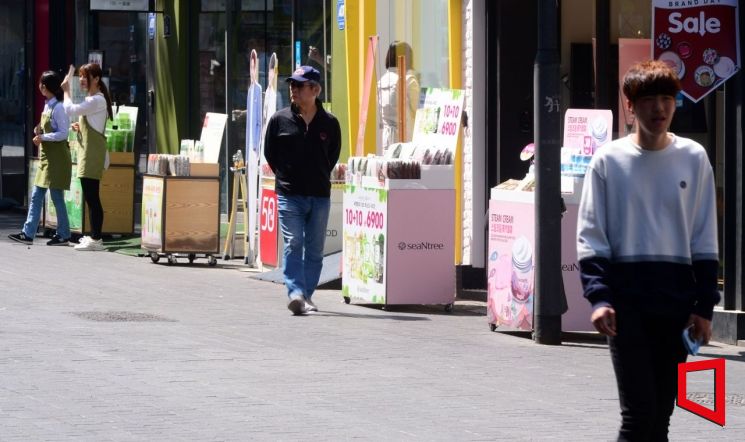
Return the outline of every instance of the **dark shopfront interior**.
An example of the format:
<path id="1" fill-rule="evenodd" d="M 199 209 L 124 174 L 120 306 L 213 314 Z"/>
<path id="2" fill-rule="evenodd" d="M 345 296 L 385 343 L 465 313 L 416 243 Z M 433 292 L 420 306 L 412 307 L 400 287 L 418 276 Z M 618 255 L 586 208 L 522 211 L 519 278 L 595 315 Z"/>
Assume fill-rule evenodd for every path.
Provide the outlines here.
<path id="1" fill-rule="evenodd" d="M 743 291 L 743 202 L 743 126 L 745 122 L 745 73 L 741 71 L 697 104 L 685 99 L 677 109 L 671 131 L 697 140 L 706 147 L 716 175 L 720 242 L 720 288 L 723 297 L 715 316 L 715 335 L 717 340 L 730 343 L 745 339 L 745 295 Z M 487 190 L 508 179 L 521 179 L 527 171 L 528 163 L 519 159 L 519 151 L 533 140 L 533 71 L 537 42 L 537 10 L 535 2 L 507 1 L 486 2 L 486 83 L 487 87 L 486 102 Z M 621 96 L 618 85 L 618 44 L 610 39 L 611 9 L 608 1 L 596 0 L 593 35 L 597 45 L 594 60 L 592 41 L 569 42 L 568 60 L 560 60 L 561 65 L 569 68 L 561 78 L 562 95 L 568 103 L 561 108 L 589 108 L 612 109 L 616 115 Z M 745 8 L 740 7 L 740 46 L 745 48 L 743 28 Z M 614 138 L 625 135 L 631 127 L 618 127 L 617 120 L 614 129 Z M 560 23 L 557 41 L 561 42 L 562 27 L 566 23 Z"/>

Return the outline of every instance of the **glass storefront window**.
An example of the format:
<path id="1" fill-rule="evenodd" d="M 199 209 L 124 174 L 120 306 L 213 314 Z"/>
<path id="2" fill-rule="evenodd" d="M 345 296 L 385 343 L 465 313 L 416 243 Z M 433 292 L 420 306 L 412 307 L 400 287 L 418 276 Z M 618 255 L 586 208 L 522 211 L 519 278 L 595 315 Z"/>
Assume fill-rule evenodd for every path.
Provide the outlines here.
<path id="1" fill-rule="evenodd" d="M 93 50 L 100 50 L 103 55 L 103 67 L 104 76 L 108 77 L 108 85 L 113 104 L 117 105 L 136 106 L 139 110 L 136 125 L 137 130 L 136 139 L 145 141 L 134 143 L 135 152 L 147 152 L 146 129 L 145 120 L 147 116 L 146 110 L 146 75 L 145 71 L 146 49 L 146 28 L 147 14 L 143 13 L 119 12 L 94 12 L 97 25 L 91 33 L 91 40 L 88 46 Z M 85 54 L 85 63 L 88 59 L 88 54 Z"/>
<path id="2" fill-rule="evenodd" d="M 199 21 L 198 53 L 197 57 L 199 66 L 199 122 L 203 121 L 206 112 L 225 113 L 225 40 L 224 36 L 226 28 L 225 13 L 200 13 Z"/>
<path id="3" fill-rule="evenodd" d="M 394 142 L 402 141 L 407 142 L 412 140 L 415 117 L 414 113 L 421 105 L 426 88 L 449 88 L 449 46 L 447 28 L 442 25 L 448 22 L 448 2 L 444 0 L 425 1 L 421 0 L 378 0 L 376 14 L 377 31 L 380 37 L 376 57 L 376 71 L 378 80 L 377 97 L 378 110 L 376 114 L 378 127 L 376 144 L 384 148 Z M 399 60 L 403 60 L 406 65 L 406 111 L 399 114 L 398 104 Z M 405 115 L 405 121 L 398 121 L 401 115 Z M 405 130 L 400 130 L 402 123 Z"/>
<path id="4" fill-rule="evenodd" d="M 25 92 L 25 55 L 24 51 L 25 33 L 25 0 L 7 0 L 0 9 L 0 56 L 0 108 L 0 145 L 11 146 L 25 146 L 24 122 L 26 117 L 24 111 L 26 107 Z"/>
<path id="5" fill-rule="evenodd" d="M 449 58 L 448 35 L 443 24 L 448 22 L 448 2 L 444 0 L 378 0 L 377 5 L 377 28 L 380 38 L 378 46 L 377 62 L 378 78 L 385 69 L 385 58 L 389 45 L 395 41 L 407 42 L 411 47 L 413 55 L 410 68 L 416 72 L 422 89 L 430 87 L 449 87 Z"/>

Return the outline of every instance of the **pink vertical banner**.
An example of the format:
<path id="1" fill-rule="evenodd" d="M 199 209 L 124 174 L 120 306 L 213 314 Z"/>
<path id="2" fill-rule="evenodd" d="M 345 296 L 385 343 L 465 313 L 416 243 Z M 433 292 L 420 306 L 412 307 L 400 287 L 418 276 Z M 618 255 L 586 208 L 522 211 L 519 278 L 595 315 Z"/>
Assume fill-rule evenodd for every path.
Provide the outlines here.
<path id="1" fill-rule="evenodd" d="M 487 294 L 487 317 L 489 323 L 524 330 L 531 330 L 533 325 L 534 265 L 533 265 L 535 234 L 533 197 L 532 193 L 505 191 L 503 200 L 498 196 L 490 201 L 489 222 L 489 245 Z"/>
<path id="2" fill-rule="evenodd" d="M 366 60 L 364 81 L 362 93 L 363 93 L 360 106 L 358 135 L 357 140 L 355 154 L 357 156 L 363 156 L 364 152 L 364 141 L 371 87 L 372 85 L 372 76 L 374 67 L 376 47 L 377 49 L 378 36 L 370 36 Z"/>
<path id="3" fill-rule="evenodd" d="M 634 121 L 634 117 L 626 107 L 625 98 L 622 91 L 623 77 L 627 70 L 635 63 L 645 61 L 650 59 L 651 39 L 635 39 L 619 38 L 618 46 L 619 50 L 619 66 L 618 70 L 619 80 L 619 108 L 617 112 L 618 118 L 619 137 L 632 132 Z"/>

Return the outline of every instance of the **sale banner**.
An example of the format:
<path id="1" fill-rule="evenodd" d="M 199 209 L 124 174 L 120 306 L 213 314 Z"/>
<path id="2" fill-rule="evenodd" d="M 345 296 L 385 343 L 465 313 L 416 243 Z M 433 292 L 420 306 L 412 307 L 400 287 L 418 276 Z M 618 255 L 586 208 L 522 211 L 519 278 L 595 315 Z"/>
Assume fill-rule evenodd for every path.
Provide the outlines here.
<path id="1" fill-rule="evenodd" d="M 385 304 L 386 262 L 387 206 L 388 190 L 368 188 L 347 184 L 343 201 L 343 262 L 342 289 L 343 295 L 356 302 L 379 304 Z"/>
<path id="2" fill-rule="evenodd" d="M 279 225 L 277 205 L 277 196 L 273 189 L 262 188 L 259 203 L 259 258 L 262 264 L 277 267 L 279 264 L 279 238 L 278 233 Z"/>
<path id="3" fill-rule="evenodd" d="M 699 101 L 738 71 L 741 67 L 739 45 L 738 0 L 653 0 L 652 58 L 666 62 L 677 74 L 680 79 L 683 94 L 694 102 Z"/>

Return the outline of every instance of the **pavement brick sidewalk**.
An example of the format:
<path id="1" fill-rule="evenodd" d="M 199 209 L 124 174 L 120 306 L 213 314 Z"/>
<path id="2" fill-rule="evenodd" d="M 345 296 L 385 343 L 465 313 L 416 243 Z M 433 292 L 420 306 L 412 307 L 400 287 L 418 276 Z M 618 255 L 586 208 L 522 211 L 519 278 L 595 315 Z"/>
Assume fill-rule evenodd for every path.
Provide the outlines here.
<path id="1" fill-rule="evenodd" d="M 243 266 L 219 262 L 217 267 L 208 267 L 204 261 L 172 266 L 110 252 L 78 252 L 66 247 L 25 246 L 8 241 L 6 235 L 19 229 L 22 215 L 0 214 L 0 441 L 59 440 L 70 441 L 235 440 L 614 440 L 619 421 L 615 383 L 607 347 L 600 341 L 572 337 L 559 347 L 539 346 L 520 334 L 488 331 L 483 302 L 458 301 L 452 314 L 444 313 L 441 307 L 399 307 L 388 310 L 343 304 L 339 290 L 320 291 L 315 297 L 321 313 L 305 317 L 292 317 L 285 307 L 284 291 L 279 285 L 253 280 Z M 745 440 L 745 348 L 715 344 L 705 348 L 702 357 L 727 357 L 727 426 L 722 428 L 678 408 L 672 418 L 671 440 Z M 710 377 L 691 377 L 688 389 L 705 400 L 713 389 Z"/>

